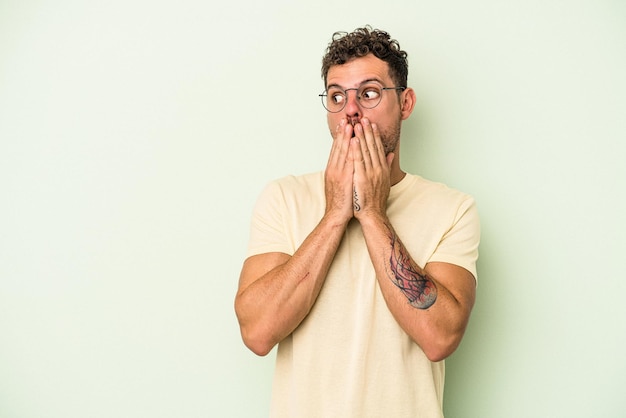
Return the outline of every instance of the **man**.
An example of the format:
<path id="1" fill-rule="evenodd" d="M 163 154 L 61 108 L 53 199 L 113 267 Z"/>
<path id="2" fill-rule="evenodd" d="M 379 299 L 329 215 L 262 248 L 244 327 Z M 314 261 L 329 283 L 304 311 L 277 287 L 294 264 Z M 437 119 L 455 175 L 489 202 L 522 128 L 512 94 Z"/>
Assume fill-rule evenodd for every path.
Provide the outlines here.
<path id="1" fill-rule="evenodd" d="M 411 115 L 416 101 L 415 91 L 407 86 L 407 55 L 386 32 L 365 27 L 350 33 L 335 33 L 323 60 L 322 73 L 326 88 L 321 98 L 328 112 L 327 120 L 333 140 L 325 171 L 273 181 L 263 192 L 254 211 L 248 255 L 241 272 L 235 307 L 244 343 L 257 355 L 266 355 L 279 343 L 272 401 L 272 417 L 442 417 L 444 359 L 457 348 L 464 333 L 474 303 L 479 236 L 478 214 L 472 197 L 401 170 L 399 157 L 401 123 Z"/>

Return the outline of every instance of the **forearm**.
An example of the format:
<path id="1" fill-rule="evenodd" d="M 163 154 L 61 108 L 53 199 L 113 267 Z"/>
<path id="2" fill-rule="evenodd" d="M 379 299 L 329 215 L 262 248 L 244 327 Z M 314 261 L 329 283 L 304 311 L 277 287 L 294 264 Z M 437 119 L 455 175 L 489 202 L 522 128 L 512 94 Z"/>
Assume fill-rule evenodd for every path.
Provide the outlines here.
<path id="1" fill-rule="evenodd" d="M 235 307 L 244 341 L 251 350 L 260 355 L 266 354 L 279 342 L 291 333 L 299 325 L 309 312 L 319 294 L 331 263 L 343 236 L 347 223 L 338 221 L 329 216 L 325 216 L 291 257 L 283 254 L 284 258 L 280 264 L 272 266 L 272 260 L 264 264 L 253 257 L 244 264 L 240 281 L 240 289 L 236 296 Z"/>
<path id="2" fill-rule="evenodd" d="M 370 256 L 372 260 L 382 292 L 389 308 L 398 323 L 424 351 L 431 360 L 436 361 L 443 359 L 453 352 L 460 342 L 467 324 L 474 298 L 466 298 L 464 293 L 457 290 L 453 294 L 447 285 L 453 277 L 448 277 L 464 270 L 459 267 L 449 265 L 437 270 L 438 275 L 432 275 L 428 270 L 417 265 L 398 236 L 387 218 L 381 216 L 360 219 Z"/>

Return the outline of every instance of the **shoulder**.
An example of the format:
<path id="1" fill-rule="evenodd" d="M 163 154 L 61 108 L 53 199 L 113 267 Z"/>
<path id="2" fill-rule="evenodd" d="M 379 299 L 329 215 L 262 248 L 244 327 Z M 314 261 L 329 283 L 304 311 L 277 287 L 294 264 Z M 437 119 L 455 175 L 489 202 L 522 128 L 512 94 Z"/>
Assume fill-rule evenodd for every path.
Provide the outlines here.
<path id="1" fill-rule="evenodd" d="M 284 196 L 310 194 L 315 194 L 321 191 L 323 192 L 324 182 L 324 173 L 320 171 L 321 172 L 316 172 L 299 175 L 290 175 L 274 179 L 267 183 L 262 193 L 264 195 L 280 195 Z"/>
<path id="2" fill-rule="evenodd" d="M 392 194 L 402 198 L 416 199 L 425 202 L 429 202 L 432 204 L 444 204 L 449 205 L 460 204 L 464 202 L 474 204 L 474 198 L 469 194 L 451 187 L 441 182 L 433 181 L 414 174 L 407 174 L 402 181 L 392 188 Z"/>
<path id="3" fill-rule="evenodd" d="M 319 183 L 323 184 L 323 171 L 319 171 L 315 172 L 298 175 L 289 175 L 279 178 L 271 180 L 266 187 L 290 188 L 309 187 L 316 187 Z"/>
<path id="4" fill-rule="evenodd" d="M 316 172 L 300 175 L 290 175 L 268 181 L 257 200 L 257 207 L 267 206 L 280 207 L 289 207 L 298 202 L 303 203 L 318 200 L 323 197 L 324 191 L 324 172 Z"/>

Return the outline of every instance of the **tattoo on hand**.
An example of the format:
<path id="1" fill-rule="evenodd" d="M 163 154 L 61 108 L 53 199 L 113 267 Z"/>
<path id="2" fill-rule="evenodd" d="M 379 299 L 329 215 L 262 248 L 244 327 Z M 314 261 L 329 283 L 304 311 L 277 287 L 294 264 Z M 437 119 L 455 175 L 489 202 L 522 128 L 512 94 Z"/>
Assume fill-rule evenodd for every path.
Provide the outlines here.
<path id="1" fill-rule="evenodd" d="M 426 309 L 433 305 L 437 298 L 437 289 L 433 281 L 428 278 L 425 274 L 420 274 L 418 268 L 411 259 L 406 249 L 399 241 L 394 232 L 390 231 L 391 247 L 390 266 L 393 273 L 389 275 L 392 281 L 404 294 L 412 306 L 421 309 Z"/>
<path id="2" fill-rule="evenodd" d="M 356 189 L 357 188 L 353 188 L 353 205 L 354 211 L 360 211 L 361 207 L 360 207 L 358 195 Z"/>

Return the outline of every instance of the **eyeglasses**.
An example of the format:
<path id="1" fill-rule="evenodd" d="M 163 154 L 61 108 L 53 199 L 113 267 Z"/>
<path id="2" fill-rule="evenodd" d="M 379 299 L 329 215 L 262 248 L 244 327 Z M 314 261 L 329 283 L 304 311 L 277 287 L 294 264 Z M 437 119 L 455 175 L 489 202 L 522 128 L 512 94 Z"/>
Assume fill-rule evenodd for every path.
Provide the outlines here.
<path id="1" fill-rule="evenodd" d="M 404 91 L 407 87 L 383 87 L 377 83 L 369 82 L 361 85 L 357 88 L 343 89 L 337 86 L 330 87 L 326 91 L 319 95 L 324 107 L 328 112 L 335 113 L 340 112 L 346 105 L 348 101 L 348 91 L 352 90 L 356 91 L 356 97 L 360 105 L 369 109 L 375 108 L 381 101 L 383 92 L 387 90 L 396 90 Z"/>

